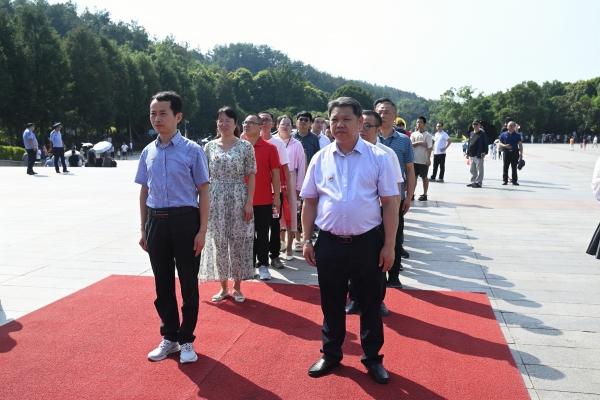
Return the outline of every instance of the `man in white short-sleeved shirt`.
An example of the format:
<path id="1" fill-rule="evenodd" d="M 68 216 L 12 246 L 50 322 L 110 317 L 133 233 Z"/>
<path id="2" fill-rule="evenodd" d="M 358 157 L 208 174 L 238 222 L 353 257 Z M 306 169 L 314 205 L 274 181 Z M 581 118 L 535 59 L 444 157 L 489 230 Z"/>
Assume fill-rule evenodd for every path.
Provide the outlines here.
<path id="1" fill-rule="evenodd" d="M 439 121 L 436 125 L 436 132 L 433 139 L 434 144 L 433 147 L 433 170 L 430 179 L 431 182 L 437 182 L 444 183 L 445 166 L 446 150 L 451 145 L 451 141 L 449 140 L 449 136 L 446 131 L 443 130 L 443 123 Z M 438 166 L 440 171 L 439 180 L 436 180 L 438 168 Z"/>
<path id="2" fill-rule="evenodd" d="M 304 202 L 302 213 L 302 223 L 304 239 L 303 254 L 308 263 L 317 267 L 321 303 L 324 319 L 322 330 L 322 357 L 309 368 L 308 374 L 313 377 L 324 376 L 340 364 L 345 333 L 345 307 L 349 279 L 355 283 L 354 288 L 362 310 L 360 333 L 361 343 L 364 353 L 362 361 L 372 379 L 378 383 L 387 383 L 390 377 L 382 364 L 382 357 L 379 352 L 383 344 L 383 326 L 380 312 L 386 273 L 393 265 L 395 253 L 395 239 L 398 222 L 399 202 L 399 193 L 398 183 L 390 157 L 382 150 L 360 138 L 359 131 L 363 124 L 362 109 L 357 100 L 347 97 L 341 97 L 330 102 L 328 108 L 334 142 L 317 153 L 309 164 L 301 192 Z M 314 249 L 311 239 L 314 223 L 321 229 Z"/>
<path id="3" fill-rule="evenodd" d="M 280 167 L 280 172 L 281 192 L 280 196 L 281 204 L 283 204 L 283 196 L 286 196 L 289 204 L 289 190 L 292 188 L 286 188 L 290 178 L 288 165 L 289 160 L 285 144 L 279 137 L 272 136 L 271 130 L 274 124 L 273 115 L 266 111 L 261 111 L 258 115 L 261 121 L 261 130 L 260 134 L 262 139 L 275 146 L 279 155 Z M 284 266 L 279 257 L 281 245 L 280 232 L 280 216 L 275 214 L 272 219 L 270 230 L 269 244 L 270 262 L 272 268 L 283 269 Z"/>

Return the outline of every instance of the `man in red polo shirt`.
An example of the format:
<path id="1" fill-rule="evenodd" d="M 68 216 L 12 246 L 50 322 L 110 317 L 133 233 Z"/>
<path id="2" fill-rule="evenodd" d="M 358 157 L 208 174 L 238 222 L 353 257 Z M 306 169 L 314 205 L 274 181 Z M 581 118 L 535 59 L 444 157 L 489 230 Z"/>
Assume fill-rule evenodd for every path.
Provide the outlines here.
<path id="1" fill-rule="evenodd" d="M 255 230 L 254 253 L 259 265 L 259 276 L 262 281 L 271 279 L 269 268 L 269 231 L 274 213 L 280 214 L 280 177 L 279 173 L 280 165 L 277 148 L 260 137 L 260 131 L 261 119 L 256 115 L 248 115 L 243 123 L 243 131 L 246 140 L 253 144 L 254 148 L 257 167 L 255 190 L 253 200 Z"/>

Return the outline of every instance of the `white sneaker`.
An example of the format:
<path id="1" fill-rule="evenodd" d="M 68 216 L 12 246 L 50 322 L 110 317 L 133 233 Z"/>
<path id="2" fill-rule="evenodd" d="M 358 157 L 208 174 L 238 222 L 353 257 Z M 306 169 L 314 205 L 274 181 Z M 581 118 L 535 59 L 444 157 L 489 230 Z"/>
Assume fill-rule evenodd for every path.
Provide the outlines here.
<path id="1" fill-rule="evenodd" d="M 199 359 L 193 347 L 193 343 L 185 343 L 181 345 L 180 359 L 180 363 L 188 363 L 195 362 Z"/>
<path id="2" fill-rule="evenodd" d="M 296 252 L 302 252 L 303 250 L 303 246 L 301 242 L 296 240 L 294 240 L 293 250 Z"/>
<path id="3" fill-rule="evenodd" d="M 148 359 L 154 361 L 159 361 L 165 359 L 169 354 L 174 353 L 180 351 L 180 347 L 179 343 L 165 339 L 163 339 L 157 348 L 148 353 Z"/>
<path id="4" fill-rule="evenodd" d="M 261 265 L 258 269 L 259 269 L 259 274 L 260 280 L 264 280 L 263 281 L 272 279 L 271 278 L 271 274 L 270 274 L 268 266 Z"/>

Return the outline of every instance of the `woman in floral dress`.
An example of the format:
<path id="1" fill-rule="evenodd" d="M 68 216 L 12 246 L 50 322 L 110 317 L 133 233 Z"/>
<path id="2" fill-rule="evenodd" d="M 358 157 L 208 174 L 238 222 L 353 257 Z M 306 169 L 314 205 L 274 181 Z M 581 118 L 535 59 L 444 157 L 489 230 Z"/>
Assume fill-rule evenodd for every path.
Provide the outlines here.
<path id="1" fill-rule="evenodd" d="M 230 296 L 237 302 L 243 302 L 245 298 L 241 291 L 241 281 L 252 278 L 254 273 L 253 262 L 253 248 L 254 228 L 252 203 L 254 194 L 256 165 L 254 150 L 250 143 L 239 138 L 238 119 L 237 115 L 231 107 L 222 107 L 217 113 L 217 124 L 218 138 L 207 143 L 204 150 L 208 160 L 210 180 L 210 210 L 205 247 L 202 253 L 199 280 L 220 280 L 222 289 L 212 297 L 212 302 L 219 302 Z M 228 279 L 234 279 L 233 291 L 229 294 Z"/>

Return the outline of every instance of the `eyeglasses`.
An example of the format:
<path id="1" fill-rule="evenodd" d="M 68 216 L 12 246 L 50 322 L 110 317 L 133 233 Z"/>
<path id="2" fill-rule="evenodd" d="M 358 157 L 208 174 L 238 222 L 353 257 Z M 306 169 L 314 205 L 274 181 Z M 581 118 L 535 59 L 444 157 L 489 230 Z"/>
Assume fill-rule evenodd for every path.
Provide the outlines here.
<path id="1" fill-rule="evenodd" d="M 260 123 L 253 121 L 245 121 L 241 124 L 244 125 L 252 125 L 250 124 L 260 125 Z"/>
<path id="2" fill-rule="evenodd" d="M 298 118 L 298 121 L 303 122 L 309 122 L 310 120 L 309 118 L 305 117 L 302 117 Z"/>
<path id="3" fill-rule="evenodd" d="M 375 128 L 379 127 L 379 125 L 375 125 L 368 123 L 364 123 L 363 125 L 364 129 L 368 129 Z"/>

